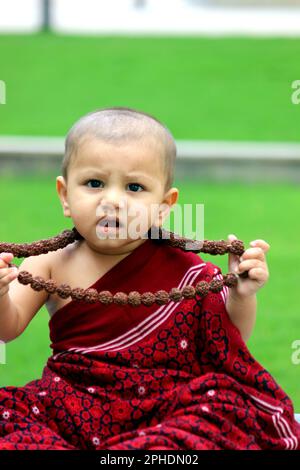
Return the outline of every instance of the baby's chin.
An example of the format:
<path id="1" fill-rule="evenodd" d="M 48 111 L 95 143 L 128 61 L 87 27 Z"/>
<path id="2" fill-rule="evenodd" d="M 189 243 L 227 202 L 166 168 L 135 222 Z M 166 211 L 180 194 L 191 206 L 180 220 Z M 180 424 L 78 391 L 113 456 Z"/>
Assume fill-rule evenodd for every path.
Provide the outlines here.
<path id="1" fill-rule="evenodd" d="M 129 252 L 133 250 L 143 243 L 148 239 L 147 233 L 144 238 L 140 237 L 134 238 L 128 238 L 124 239 L 116 238 L 111 238 L 101 239 L 97 238 L 96 241 L 90 241 L 86 239 L 85 242 L 95 251 L 100 254 L 109 255 L 121 255 Z"/>

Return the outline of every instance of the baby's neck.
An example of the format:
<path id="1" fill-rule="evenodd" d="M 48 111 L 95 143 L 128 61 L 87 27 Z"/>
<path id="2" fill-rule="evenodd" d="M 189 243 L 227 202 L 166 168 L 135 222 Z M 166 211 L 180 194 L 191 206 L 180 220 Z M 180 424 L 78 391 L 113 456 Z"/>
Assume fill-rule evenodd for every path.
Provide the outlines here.
<path id="1" fill-rule="evenodd" d="M 88 262 L 94 262 L 97 264 L 102 263 L 107 263 L 107 265 L 116 263 L 118 262 L 133 252 L 135 249 L 146 241 L 146 239 L 141 239 L 137 240 L 133 240 L 119 247 L 103 247 L 101 250 L 101 247 L 96 247 L 92 245 L 85 240 L 80 241 L 80 245 L 78 246 L 78 250 L 80 254 L 84 260 L 92 260 Z"/>

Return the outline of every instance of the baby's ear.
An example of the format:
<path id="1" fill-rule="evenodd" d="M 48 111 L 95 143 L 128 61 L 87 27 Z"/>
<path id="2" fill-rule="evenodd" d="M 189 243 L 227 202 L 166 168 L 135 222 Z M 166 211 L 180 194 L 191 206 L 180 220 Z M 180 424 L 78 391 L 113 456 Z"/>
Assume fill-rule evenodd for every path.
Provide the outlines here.
<path id="1" fill-rule="evenodd" d="M 69 206 L 67 200 L 67 187 L 66 182 L 63 176 L 58 176 L 56 179 L 56 189 L 62 205 L 65 218 L 66 217 L 71 217 Z"/>
<path id="2" fill-rule="evenodd" d="M 67 205 L 66 207 L 64 204 L 63 210 L 64 212 L 64 216 L 67 217 L 71 217 L 70 211 Z"/>
<path id="3" fill-rule="evenodd" d="M 177 203 L 179 195 L 179 191 L 178 189 L 174 187 L 175 188 L 170 188 L 167 192 L 164 197 L 164 202 L 170 206 L 170 207 Z"/>
<path id="4" fill-rule="evenodd" d="M 164 197 L 163 201 L 159 206 L 159 213 L 156 221 L 155 226 L 162 226 L 163 223 L 166 218 L 169 214 L 173 205 L 176 204 L 178 198 L 178 194 L 179 192 L 177 188 L 170 188 L 172 189 L 168 190 Z"/>

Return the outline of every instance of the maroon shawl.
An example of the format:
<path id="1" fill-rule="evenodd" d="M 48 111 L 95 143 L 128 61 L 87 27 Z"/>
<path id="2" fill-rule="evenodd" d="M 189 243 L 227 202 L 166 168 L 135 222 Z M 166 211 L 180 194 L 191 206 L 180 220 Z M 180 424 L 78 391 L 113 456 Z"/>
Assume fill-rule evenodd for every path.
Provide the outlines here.
<path id="1" fill-rule="evenodd" d="M 295 422 L 292 402 L 272 377 L 253 357 L 245 345 L 237 328 L 231 323 L 225 305 L 228 287 L 220 293 L 210 293 L 205 297 L 157 306 L 147 307 L 89 304 L 79 301 L 71 301 L 55 313 L 49 323 L 53 354 L 48 360 L 41 379 L 35 380 L 22 387 L 7 387 L 0 389 L 0 449 L 101 449 L 110 450 L 145 449 L 191 450 L 212 449 L 299 449 L 300 426 Z M 134 290 L 142 292 L 194 285 L 200 280 L 209 281 L 221 273 L 220 268 L 210 262 L 204 262 L 198 255 L 147 239 L 143 244 L 122 260 L 91 286 L 99 291 L 104 290 L 128 292 Z"/>

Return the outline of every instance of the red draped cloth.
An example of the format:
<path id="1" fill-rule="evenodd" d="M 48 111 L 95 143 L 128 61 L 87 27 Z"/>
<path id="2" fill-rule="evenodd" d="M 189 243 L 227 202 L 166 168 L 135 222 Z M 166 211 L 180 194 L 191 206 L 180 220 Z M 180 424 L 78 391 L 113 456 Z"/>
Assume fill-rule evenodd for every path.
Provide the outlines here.
<path id="1" fill-rule="evenodd" d="M 206 296 L 160 306 L 140 307 L 92 304 L 72 300 L 56 312 L 49 323 L 53 354 L 48 360 L 41 377 L 22 387 L 6 387 L 0 389 L 0 449 L 73 449 L 118 450 L 141 449 L 195 450 L 210 449 L 299 449 L 300 425 L 295 422 L 292 402 L 268 372 L 253 358 L 236 327 L 231 323 L 225 305 L 228 288 L 219 293 L 210 293 Z M 143 244 L 122 260 L 91 286 L 99 291 L 104 290 L 129 292 L 133 290 L 143 292 L 195 284 L 202 279 L 208 281 L 221 274 L 220 268 L 210 262 L 204 262 L 198 255 L 147 239 Z"/>

